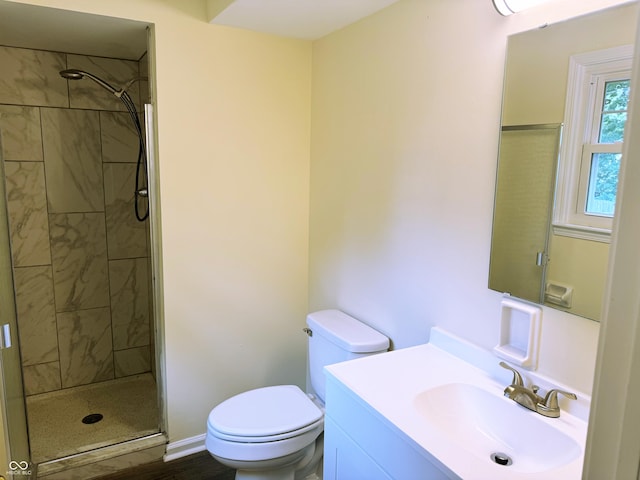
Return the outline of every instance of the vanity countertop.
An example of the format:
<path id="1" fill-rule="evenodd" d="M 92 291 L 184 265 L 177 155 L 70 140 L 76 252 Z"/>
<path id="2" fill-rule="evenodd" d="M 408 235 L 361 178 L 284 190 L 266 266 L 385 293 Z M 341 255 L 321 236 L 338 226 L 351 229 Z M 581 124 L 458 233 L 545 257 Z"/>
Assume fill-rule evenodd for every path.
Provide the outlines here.
<path id="1" fill-rule="evenodd" d="M 581 479 L 582 468 L 587 429 L 586 421 L 563 410 L 559 418 L 548 418 L 514 404 L 524 416 L 531 415 L 536 417 L 527 420 L 544 422 L 573 439 L 579 447 L 579 452 L 574 459 L 560 466 L 549 469 L 530 465 L 524 471 L 518 468 L 516 452 L 513 465 L 507 467 L 493 463 L 484 454 L 478 455 L 460 450 L 459 438 L 455 440 L 443 434 L 422 418 L 416 406 L 417 399 L 424 391 L 452 384 L 463 384 L 478 387 L 510 403 L 514 402 L 503 397 L 503 391 L 509 380 L 504 383 L 495 379 L 495 372 L 487 372 L 433 344 L 429 343 L 328 366 L 325 370 L 329 381 L 338 381 L 358 398 L 363 407 L 373 409 L 377 417 L 402 436 L 415 448 L 422 449 L 455 475 L 465 480 L 478 479 L 540 479 L 542 474 L 545 479 Z M 506 372 L 505 377 L 510 379 L 510 373 Z M 499 360 L 495 359 L 496 366 Z"/>

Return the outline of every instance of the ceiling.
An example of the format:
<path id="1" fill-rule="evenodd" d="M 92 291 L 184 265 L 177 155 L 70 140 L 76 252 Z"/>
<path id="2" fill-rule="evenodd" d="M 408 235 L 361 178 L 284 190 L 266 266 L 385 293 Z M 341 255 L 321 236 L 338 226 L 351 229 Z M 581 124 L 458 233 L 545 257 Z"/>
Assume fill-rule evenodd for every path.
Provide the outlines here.
<path id="1" fill-rule="evenodd" d="M 232 26 L 290 37 L 310 40 L 319 38 L 368 16 L 398 1 L 399 0 L 206 0 L 210 23 Z"/>
<path id="2" fill-rule="evenodd" d="M 0 45 L 100 56 L 137 60 L 145 53 L 147 46 L 146 23 L 110 17 L 10 2 L 0 0 Z"/>
<path id="3" fill-rule="evenodd" d="M 0 45 L 136 60 L 140 59 L 147 49 L 146 23 L 141 22 L 53 8 L 30 5 L 0 0 Z M 206 8 L 208 22 L 215 24 L 231 26 L 302 39 L 316 39 L 352 23 L 392 4 L 399 0 L 200 0 Z"/>

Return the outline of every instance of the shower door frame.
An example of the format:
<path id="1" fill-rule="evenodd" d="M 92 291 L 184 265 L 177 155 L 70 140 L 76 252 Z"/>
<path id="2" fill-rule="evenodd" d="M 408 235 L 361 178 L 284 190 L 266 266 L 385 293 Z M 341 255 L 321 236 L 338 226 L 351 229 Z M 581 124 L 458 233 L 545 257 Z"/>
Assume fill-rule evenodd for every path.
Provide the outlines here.
<path id="1" fill-rule="evenodd" d="M 162 263 L 161 232 L 159 193 L 159 181 L 156 157 L 157 145 L 157 136 L 154 97 L 150 103 L 144 104 L 144 123 L 147 152 L 146 158 L 147 164 L 147 183 L 149 207 L 149 237 L 152 284 L 153 325 L 154 331 L 154 358 L 156 369 L 157 400 L 158 404 L 158 426 L 161 434 L 166 434 L 166 392 L 165 379 L 166 369 L 164 359 L 164 317 Z M 155 72 L 155 58 L 150 47 L 153 43 L 153 26 L 149 26 L 149 38 L 147 43 L 149 59 L 149 85 L 152 85 L 153 72 Z M 151 96 L 154 96 L 155 88 L 151 88 Z"/>

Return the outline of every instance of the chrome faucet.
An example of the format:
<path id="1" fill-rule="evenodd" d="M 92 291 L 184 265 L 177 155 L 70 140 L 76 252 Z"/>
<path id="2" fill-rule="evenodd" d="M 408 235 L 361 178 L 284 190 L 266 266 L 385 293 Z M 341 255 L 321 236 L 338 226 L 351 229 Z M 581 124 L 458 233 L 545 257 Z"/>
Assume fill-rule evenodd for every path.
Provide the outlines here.
<path id="1" fill-rule="evenodd" d="M 557 389 L 553 389 L 548 391 L 544 398 L 538 394 L 539 386 L 533 385 L 528 389 L 524 384 L 523 378 L 519 372 L 504 362 L 500 362 L 499 365 L 513 373 L 513 378 L 511 384 L 505 388 L 504 395 L 519 404 L 535 412 L 548 417 L 555 418 L 560 417 L 560 410 L 557 396 L 560 394 L 574 400 L 578 398 L 575 394 Z"/>

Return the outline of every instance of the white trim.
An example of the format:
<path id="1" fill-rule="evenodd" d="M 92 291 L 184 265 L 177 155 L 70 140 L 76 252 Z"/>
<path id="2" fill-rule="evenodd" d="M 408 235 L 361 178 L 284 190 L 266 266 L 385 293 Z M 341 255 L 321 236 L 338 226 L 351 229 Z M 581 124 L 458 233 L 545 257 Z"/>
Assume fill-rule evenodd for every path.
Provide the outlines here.
<path id="1" fill-rule="evenodd" d="M 205 442 L 206 434 L 202 434 L 173 442 L 167 443 L 166 452 L 163 458 L 164 462 L 168 462 L 180 458 L 204 451 L 206 450 Z"/>
<path id="2" fill-rule="evenodd" d="M 640 300 L 637 294 L 640 289 L 640 257 L 637 252 L 640 241 L 640 190 L 636 187 L 640 181 L 640 96 L 634 93 L 640 86 L 640 63 L 634 62 L 626 139 L 623 149 L 624 161 L 621 167 L 619 185 L 619 203 L 614 221 L 614 233 L 610 254 L 609 276 L 605 296 L 599 342 L 589 428 L 585 453 L 585 464 L 582 479 L 637 479 L 640 460 L 640 402 L 636 401 L 640 394 Z M 635 47 L 640 50 L 640 29 L 637 29 Z"/>
<path id="3" fill-rule="evenodd" d="M 628 70 L 633 57 L 633 45 L 622 46 L 570 56 L 565 109 L 564 138 L 561 145 L 556 191 L 556 203 L 553 215 L 553 226 L 566 226 L 562 234 L 572 237 L 577 230 L 575 226 L 580 224 L 576 210 L 576 200 L 578 196 L 583 143 L 589 135 L 587 118 L 593 108 L 593 101 L 589 100 L 592 87 L 590 83 L 591 75 L 595 73 L 611 73 L 623 70 Z"/>
<path id="4" fill-rule="evenodd" d="M 560 225 L 553 224 L 552 227 L 554 235 L 570 237 L 578 239 L 594 241 L 605 243 L 611 243 L 611 232 L 607 229 L 601 229 L 593 227 L 585 227 L 581 225 L 564 224 Z"/>

